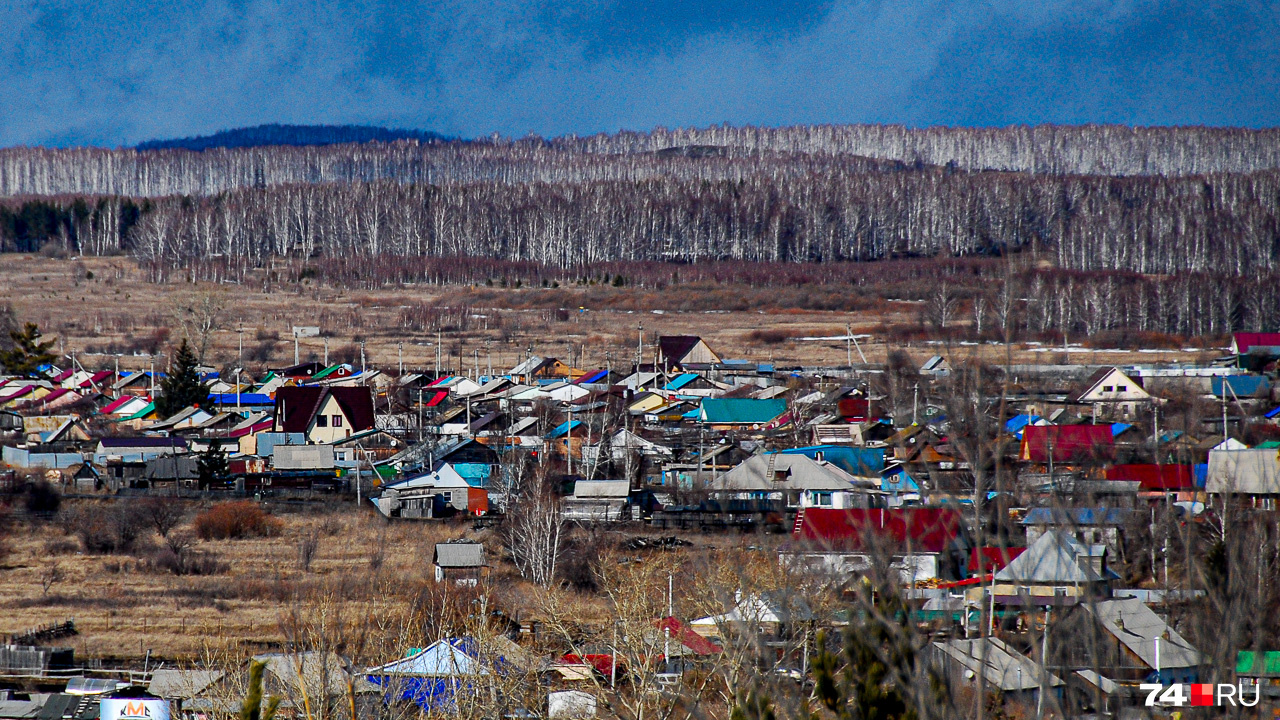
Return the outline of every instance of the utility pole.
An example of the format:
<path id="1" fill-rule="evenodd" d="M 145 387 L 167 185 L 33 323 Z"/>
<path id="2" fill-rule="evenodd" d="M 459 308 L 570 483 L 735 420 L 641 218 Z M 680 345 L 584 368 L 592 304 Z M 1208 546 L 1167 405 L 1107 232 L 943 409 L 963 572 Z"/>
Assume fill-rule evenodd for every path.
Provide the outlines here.
<path id="1" fill-rule="evenodd" d="M 850 377 L 852 377 L 853 372 L 852 365 L 852 332 L 850 324 L 846 324 L 845 328 L 846 332 L 846 357 L 847 355 L 846 365 Z"/>
<path id="2" fill-rule="evenodd" d="M 918 396 L 919 386 L 918 382 L 914 385 L 913 394 L 913 425 L 917 425 L 918 403 Z"/>
<path id="3" fill-rule="evenodd" d="M 299 345 L 299 339 L 297 327 L 293 329 L 294 349 L 294 363 L 295 365 L 299 364 L 300 360 Z"/>
<path id="4" fill-rule="evenodd" d="M 438 329 L 436 333 L 435 356 L 435 374 L 437 380 L 440 376 L 441 364 L 441 334 Z"/>
<path id="5" fill-rule="evenodd" d="M 323 338 L 323 361 L 325 366 L 329 368 L 329 355 L 328 340 L 327 336 Z"/>
<path id="6" fill-rule="evenodd" d="M 643 323 L 638 323 L 638 340 L 636 358 L 636 372 L 639 373 L 643 358 L 643 332 L 644 328 Z"/>
<path id="7" fill-rule="evenodd" d="M 418 391 L 419 398 L 418 409 L 418 440 L 420 444 L 423 440 L 423 414 L 424 410 L 423 401 L 423 389 L 420 384 Z"/>
<path id="8" fill-rule="evenodd" d="M 361 341 L 360 345 L 361 365 L 361 373 L 362 383 L 366 383 L 368 379 L 364 377 L 366 370 L 365 341 Z"/>
<path id="9" fill-rule="evenodd" d="M 404 372 L 403 367 L 403 342 L 397 342 L 398 362 L 398 376 L 403 376 Z"/>

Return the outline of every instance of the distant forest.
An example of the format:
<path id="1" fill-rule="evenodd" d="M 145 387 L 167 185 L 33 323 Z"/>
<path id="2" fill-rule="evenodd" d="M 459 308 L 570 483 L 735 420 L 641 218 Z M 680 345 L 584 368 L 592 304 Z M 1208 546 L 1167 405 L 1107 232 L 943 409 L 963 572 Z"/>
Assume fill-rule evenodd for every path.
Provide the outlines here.
<path id="1" fill-rule="evenodd" d="M 773 129 L 730 127 L 544 139 L 453 141 L 409 139 L 392 142 L 183 150 L 0 149 L 0 242 L 6 250 L 34 251 L 50 243 L 82 254 L 129 254 L 156 267 L 192 267 L 214 258 L 237 274 L 277 258 L 323 259 L 402 257 L 486 259 L 556 269 L 570 277 L 602 263 L 822 263 L 913 258 L 991 257 L 1017 254 L 1059 272 L 1108 274 L 1111 288 L 1124 273 L 1175 277 L 1260 278 L 1275 274 L 1280 257 L 1280 130 L 1092 126 L 913 130 L 895 126 L 810 126 Z M 1257 318 L 1211 297 L 1215 331 Z M 1182 327 L 1154 319 L 1152 327 Z"/>
<path id="2" fill-rule="evenodd" d="M 200 151 L 216 148 L 237 148 L 271 146 L 319 146 L 339 144 L 376 142 L 390 143 L 399 140 L 412 140 L 426 142 L 445 140 L 444 136 L 427 131 L 396 129 L 368 126 L 291 125 L 265 124 L 257 126 L 223 131 L 206 136 L 199 136 L 176 139 L 146 141 L 137 146 L 137 150 L 181 149 Z"/>

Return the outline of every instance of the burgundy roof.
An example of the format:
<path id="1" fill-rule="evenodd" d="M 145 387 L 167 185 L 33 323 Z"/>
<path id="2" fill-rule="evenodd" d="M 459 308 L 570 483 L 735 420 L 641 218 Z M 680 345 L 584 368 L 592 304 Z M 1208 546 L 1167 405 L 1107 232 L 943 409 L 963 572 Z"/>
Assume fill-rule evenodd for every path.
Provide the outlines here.
<path id="1" fill-rule="evenodd" d="M 1233 339 L 1238 353 L 1245 354 L 1253 347 L 1273 347 L 1280 346 L 1280 333 L 1246 333 L 1242 332 L 1233 334 Z"/>
<path id="2" fill-rule="evenodd" d="M 100 444 L 105 448 L 177 447 L 186 448 L 187 444 L 184 439 L 177 437 L 143 437 L 105 437 L 100 439 Z"/>
<path id="3" fill-rule="evenodd" d="M 1106 424 L 1067 425 L 1028 426 L 1023 430 L 1022 457 L 1033 462 L 1049 462 L 1049 448 L 1052 448 L 1053 462 L 1068 462 L 1111 457 L 1114 449 L 1114 438 L 1111 426 Z"/>
<path id="4" fill-rule="evenodd" d="M 961 514 L 956 510 L 936 508 L 882 509 L 841 509 L 805 508 L 793 533 L 797 538 L 827 547 L 846 549 L 861 549 L 881 543 L 907 548 L 908 544 L 913 551 L 942 552 L 959 533 L 962 523 Z"/>
<path id="5" fill-rule="evenodd" d="M 1139 481 L 1141 490 L 1147 491 L 1160 490 L 1195 490 L 1194 475 L 1191 465 L 1122 464 L 1106 469 L 1106 479 L 1116 481 Z"/>
<path id="6" fill-rule="evenodd" d="M 658 342 L 664 364 L 668 368 L 678 363 L 697 345 L 701 338 L 697 336 L 680 335 L 660 336 Z"/>
<path id="7" fill-rule="evenodd" d="M 352 433 L 374 428 L 374 410 L 372 396 L 367 387 L 324 387 L 308 386 L 300 387 L 284 386 L 276 391 L 276 417 L 280 419 L 283 432 L 306 432 L 316 414 L 330 395 L 336 400 L 349 421 Z"/>

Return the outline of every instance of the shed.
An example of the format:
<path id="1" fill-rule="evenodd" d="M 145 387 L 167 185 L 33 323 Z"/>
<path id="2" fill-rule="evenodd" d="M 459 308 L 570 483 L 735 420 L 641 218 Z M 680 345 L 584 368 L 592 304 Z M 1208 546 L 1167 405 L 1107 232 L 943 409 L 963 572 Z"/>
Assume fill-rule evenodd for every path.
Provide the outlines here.
<path id="1" fill-rule="evenodd" d="M 436 582 L 451 580 L 458 585 L 475 586 L 482 577 L 486 567 L 483 544 L 469 541 L 453 541 L 442 543 L 437 543 L 434 548 L 433 561 Z"/>

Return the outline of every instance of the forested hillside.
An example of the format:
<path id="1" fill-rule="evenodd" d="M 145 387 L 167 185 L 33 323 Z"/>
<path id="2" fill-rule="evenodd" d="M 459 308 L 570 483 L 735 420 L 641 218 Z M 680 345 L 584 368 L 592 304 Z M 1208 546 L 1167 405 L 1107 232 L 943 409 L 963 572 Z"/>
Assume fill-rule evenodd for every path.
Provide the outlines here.
<path id="1" fill-rule="evenodd" d="M 266 124 L 218 132 L 211 135 L 148 141 L 138 144 L 137 150 L 181 149 L 201 151 L 213 148 L 236 148 L 270 146 L 298 146 L 377 142 L 387 143 L 402 140 L 430 141 L 443 140 L 443 136 L 432 132 L 365 126 L 343 125 L 299 125 Z"/>
<path id="2" fill-rule="evenodd" d="M 214 256 L 258 264 L 272 257 L 420 256 L 493 258 L 570 269 L 608 261 L 714 261 L 821 262 L 986 255 L 1031 250 L 1037 259 L 1063 270 L 1166 274 L 1195 272 L 1237 276 L 1272 272 L 1280 256 L 1280 131 L 1096 127 L 908 130 L 891 126 L 728 128 L 541 140 L 284 146 L 186 151 L 8 149 L 0 152 L 0 185 L 11 198 L 0 208 L 0 240 L 6 249 L 31 251 L 52 240 L 79 254 L 130 253 L 145 261 L 174 265 Z"/>

